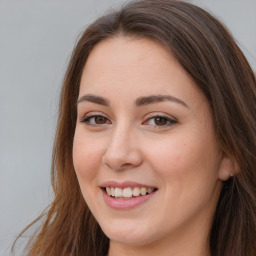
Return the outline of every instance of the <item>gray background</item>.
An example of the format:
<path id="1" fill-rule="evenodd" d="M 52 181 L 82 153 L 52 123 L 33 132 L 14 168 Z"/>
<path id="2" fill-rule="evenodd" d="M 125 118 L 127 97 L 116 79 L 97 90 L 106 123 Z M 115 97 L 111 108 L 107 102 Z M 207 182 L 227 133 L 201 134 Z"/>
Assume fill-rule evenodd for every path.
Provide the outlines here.
<path id="1" fill-rule="evenodd" d="M 9 248 L 19 231 L 32 220 L 47 206 L 51 199 L 50 176 L 50 167 L 51 153 L 57 114 L 58 96 L 62 80 L 72 48 L 83 28 L 111 6 L 116 6 L 125 1 L 111 0 L 77 0 L 73 1 L 63 0 L 0 0 L 0 256 L 8 255 Z M 198 0 L 193 2 L 209 10 L 224 22 L 233 34 L 255 71 L 256 67 L 256 0 Z"/>

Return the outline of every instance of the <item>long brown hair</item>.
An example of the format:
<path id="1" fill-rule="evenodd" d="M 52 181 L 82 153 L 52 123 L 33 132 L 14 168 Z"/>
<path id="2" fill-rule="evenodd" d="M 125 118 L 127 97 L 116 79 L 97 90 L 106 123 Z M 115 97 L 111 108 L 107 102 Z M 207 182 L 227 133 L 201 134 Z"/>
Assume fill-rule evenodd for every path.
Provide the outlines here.
<path id="1" fill-rule="evenodd" d="M 103 16 L 90 25 L 81 36 L 74 50 L 65 76 L 59 103 L 59 115 L 55 142 L 53 150 L 52 169 L 52 184 L 55 197 L 53 202 L 50 206 L 38 219 L 42 219 L 42 226 L 29 242 L 27 248 L 27 255 L 33 256 L 66 255 L 79 256 L 83 255 L 92 256 L 107 255 L 109 240 L 104 234 L 89 210 L 82 196 L 73 166 L 72 155 L 72 147 L 77 115 L 76 104 L 82 71 L 88 56 L 93 47 L 100 41 L 110 37 L 121 36 L 132 36 L 150 38 L 158 41 L 171 52 L 190 75 L 207 98 L 210 105 L 218 141 L 224 153 L 232 157 L 238 166 L 238 170 L 234 177 L 223 183 L 223 187 L 217 207 L 209 238 L 211 256 L 256 256 L 256 100 L 256 85 L 255 76 L 244 56 L 225 27 L 210 14 L 198 7 L 181 1 L 169 0 L 143 0 L 129 3 L 119 10 Z"/>

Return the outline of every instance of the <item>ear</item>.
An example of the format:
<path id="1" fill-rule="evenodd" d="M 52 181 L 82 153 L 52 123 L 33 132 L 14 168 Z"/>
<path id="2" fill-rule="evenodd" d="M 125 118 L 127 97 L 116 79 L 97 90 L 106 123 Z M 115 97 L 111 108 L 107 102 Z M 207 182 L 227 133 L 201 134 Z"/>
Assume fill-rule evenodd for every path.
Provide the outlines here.
<path id="1" fill-rule="evenodd" d="M 218 176 L 218 177 L 221 181 L 225 181 L 227 180 L 234 175 L 237 174 L 238 170 L 238 166 L 236 160 L 232 157 L 227 156 L 224 152 L 222 158 L 220 165 Z"/>

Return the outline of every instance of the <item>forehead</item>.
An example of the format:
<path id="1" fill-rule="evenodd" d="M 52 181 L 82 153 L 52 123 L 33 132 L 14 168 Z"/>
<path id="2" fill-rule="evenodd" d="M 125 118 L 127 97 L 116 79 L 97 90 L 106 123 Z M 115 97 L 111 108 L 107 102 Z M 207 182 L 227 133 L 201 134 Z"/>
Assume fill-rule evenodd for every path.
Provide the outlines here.
<path id="1" fill-rule="evenodd" d="M 174 64 L 179 65 L 178 61 L 171 55 L 171 52 L 166 49 L 158 42 L 154 40 L 143 38 L 137 38 L 120 36 L 116 37 L 108 38 L 98 43 L 93 49 L 89 55 L 83 72 L 88 72 L 99 71 L 99 69 L 103 69 L 100 71 L 110 71 L 114 69 L 120 69 L 128 68 L 133 70 L 133 68 L 141 70 L 147 67 L 153 71 L 159 68 L 168 67 L 171 61 Z"/>
<path id="2" fill-rule="evenodd" d="M 123 57 L 124 63 L 141 62 L 146 61 L 150 63 L 150 61 L 156 60 L 156 56 L 160 57 L 167 59 L 172 53 L 165 49 L 161 43 L 155 40 L 147 38 L 142 38 L 123 36 L 117 36 L 115 37 L 111 37 L 103 40 L 98 43 L 92 50 L 89 55 L 87 62 L 92 63 L 99 60 L 103 55 L 107 57 L 112 61 L 116 61 L 121 64 L 119 56 Z M 135 54 L 130 54 L 132 52 Z"/>
<path id="3" fill-rule="evenodd" d="M 159 43 L 150 39 L 142 39 L 126 37 L 114 37 L 103 40 L 94 47 L 89 56 L 83 71 L 80 88 L 80 96 L 86 93 L 99 94 L 103 96 L 107 95 L 116 97 L 119 92 L 119 99 L 123 96 L 126 98 L 130 96 L 135 97 L 143 96 L 153 94 L 168 94 L 185 99 L 203 97 L 203 96 L 190 76 L 168 50 Z"/>

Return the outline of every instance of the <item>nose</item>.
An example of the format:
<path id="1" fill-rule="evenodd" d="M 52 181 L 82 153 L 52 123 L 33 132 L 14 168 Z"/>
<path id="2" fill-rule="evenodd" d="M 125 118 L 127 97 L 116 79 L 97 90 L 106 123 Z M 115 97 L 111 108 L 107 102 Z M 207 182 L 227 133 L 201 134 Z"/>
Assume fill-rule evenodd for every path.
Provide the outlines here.
<path id="1" fill-rule="evenodd" d="M 109 139 L 107 147 L 105 152 L 102 158 L 102 162 L 110 168 L 114 170 L 121 170 L 129 168 L 137 167 L 141 164 L 143 159 L 141 151 L 139 148 L 135 134 L 129 129 L 116 128 L 112 133 Z"/>

